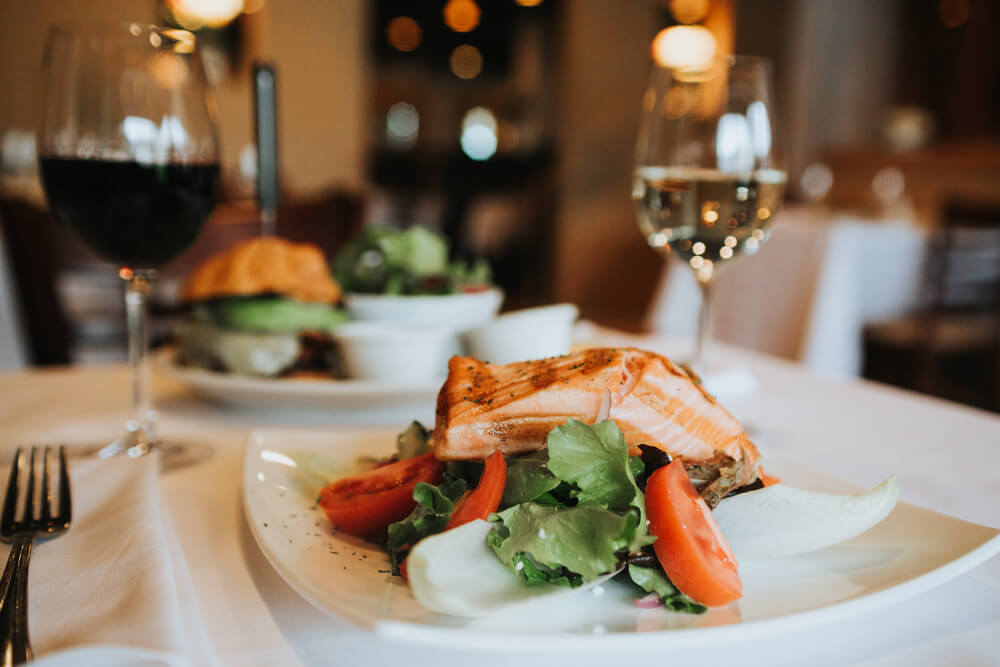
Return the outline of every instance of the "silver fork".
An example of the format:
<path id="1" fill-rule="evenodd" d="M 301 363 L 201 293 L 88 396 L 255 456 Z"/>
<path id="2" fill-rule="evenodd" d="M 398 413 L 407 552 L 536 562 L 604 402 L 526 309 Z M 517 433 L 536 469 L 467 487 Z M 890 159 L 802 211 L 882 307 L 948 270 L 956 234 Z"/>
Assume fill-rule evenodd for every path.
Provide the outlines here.
<path id="1" fill-rule="evenodd" d="M 28 567 L 34 540 L 52 538 L 64 533 L 70 526 L 72 511 L 65 448 L 59 447 L 57 480 L 58 490 L 58 511 L 52 515 L 52 497 L 49 476 L 50 447 L 45 447 L 43 455 L 41 489 L 38 512 L 35 508 L 35 475 L 37 447 L 32 447 L 29 461 L 24 507 L 21 519 L 17 520 L 17 508 L 20 495 L 19 478 L 23 463 L 22 450 L 18 449 L 12 464 L 0 521 L 0 540 L 13 543 L 0 583 L 0 660 L 5 667 L 30 661 L 32 656 L 28 633 L 27 604 Z"/>

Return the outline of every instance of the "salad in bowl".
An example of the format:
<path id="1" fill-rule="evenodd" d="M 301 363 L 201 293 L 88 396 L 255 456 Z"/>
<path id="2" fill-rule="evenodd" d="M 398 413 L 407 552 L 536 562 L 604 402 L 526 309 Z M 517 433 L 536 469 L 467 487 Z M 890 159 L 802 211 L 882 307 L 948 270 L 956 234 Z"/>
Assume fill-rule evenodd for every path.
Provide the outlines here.
<path id="1" fill-rule="evenodd" d="M 470 263 L 460 260 L 449 261 L 449 246 L 445 238 L 421 226 L 414 226 L 404 230 L 381 226 L 368 226 L 358 237 L 339 252 L 333 262 L 334 275 L 345 291 L 344 302 L 353 319 L 397 325 L 429 327 L 444 327 L 460 331 L 483 325 L 496 317 L 504 298 L 502 290 L 492 284 L 489 264 L 483 259 Z"/>

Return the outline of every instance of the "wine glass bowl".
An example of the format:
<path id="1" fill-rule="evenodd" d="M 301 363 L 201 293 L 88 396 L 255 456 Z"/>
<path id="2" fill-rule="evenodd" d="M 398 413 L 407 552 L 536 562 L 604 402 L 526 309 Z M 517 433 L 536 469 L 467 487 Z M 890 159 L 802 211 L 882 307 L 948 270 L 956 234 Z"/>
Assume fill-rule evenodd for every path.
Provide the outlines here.
<path id="1" fill-rule="evenodd" d="M 692 269 L 702 292 L 702 307 L 692 367 L 704 371 L 703 348 L 708 336 L 711 288 L 720 269 L 738 257 L 756 253 L 767 238 L 783 197 L 786 178 L 774 111 L 770 64 L 764 59 L 743 56 L 723 56 L 697 68 L 667 68 L 654 65 L 642 105 L 632 191 L 639 227 L 652 248 L 686 263 Z"/>
<path id="2" fill-rule="evenodd" d="M 205 98 L 205 81 L 190 32 L 137 25 L 69 24 L 51 29 L 44 62 L 47 83 L 40 151 L 40 173 L 55 218 L 75 230 L 84 242 L 103 259 L 137 270 L 158 268 L 178 255 L 193 242 L 218 198 L 218 155 L 215 125 Z"/>
<path id="3" fill-rule="evenodd" d="M 126 422 L 126 436 L 115 441 L 108 452 L 127 450 L 133 455 L 143 454 L 156 440 L 153 426 L 157 417 L 149 398 L 146 301 L 158 268 L 177 256 L 193 242 L 215 206 L 219 192 L 218 139 L 204 73 L 191 32 L 134 24 L 76 24 L 57 25 L 50 30 L 43 63 L 46 85 L 39 154 L 39 171 L 52 214 L 63 224 L 73 229 L 92 251 L 116 265 L 127 286 L 125 297 L 132 385 L 133 416 Z"/>

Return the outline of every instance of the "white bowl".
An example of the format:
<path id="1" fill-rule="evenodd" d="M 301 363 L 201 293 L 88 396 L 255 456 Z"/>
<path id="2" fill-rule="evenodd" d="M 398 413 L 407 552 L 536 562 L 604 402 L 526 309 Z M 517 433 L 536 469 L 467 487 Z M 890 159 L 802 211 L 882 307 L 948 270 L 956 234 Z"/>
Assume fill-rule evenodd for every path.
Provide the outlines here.
<path id="1" fill-rule="evenodd" d="M 374 295 L 353 293 L 344 295 L 344 301 L 353 320 L 365 322 L 378 322 L 448 328 L 459 331 L 479 326 L 493 319 L 499 310 L 504 297 L 503 291 L 498 288 L 491 288 L 485 291 L 435 296 L 428 295 L 406 296 Z"/>
<path id="2" fill-rule="evenodd" d="M 339 344 L 347 375 L 353 379 L 384 381 L 398 385 L 412 384 L 443 379 L 447 372 L 447 361 L 454 335 L 451 329 L 441 327 L 401 326 L 375 322 L 348 322 L 337 327 L 331 334 Z"/>
<path id="3" fill-rule="evenodd" d="M 565 303 L 509 312 L 484 325 L 465 332 L 464 339 L 470 354 L 479 359 L 500 364 L 536 359 L 566 354 L 570 351 L 574 323 L 578 315 L 578 309 L 574 304 Z"/>

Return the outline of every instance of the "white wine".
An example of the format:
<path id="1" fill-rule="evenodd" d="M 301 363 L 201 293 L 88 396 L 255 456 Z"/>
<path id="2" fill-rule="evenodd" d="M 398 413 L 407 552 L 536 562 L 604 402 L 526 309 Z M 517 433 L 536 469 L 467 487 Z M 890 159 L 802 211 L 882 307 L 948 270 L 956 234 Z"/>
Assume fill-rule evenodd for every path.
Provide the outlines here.
<path id="1" fill-rule="evenodd" d="M 635 170 L 632 195 L 641 229 L 651 247 L 667 254 L 675 254 L 691 265 L 702 281 L 712 279 L 720 264 L 743 254 L 754 254 L 768 237 L 771 224 L 781 204 L 787 177 L 783 170 L 757 170 L 747 177 L 701 168 L 643 166 Z"/>

